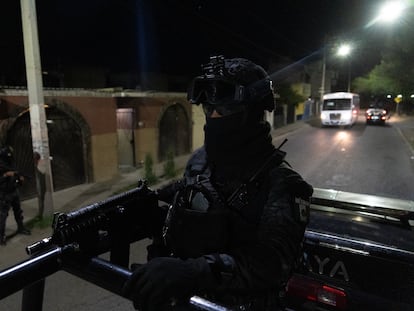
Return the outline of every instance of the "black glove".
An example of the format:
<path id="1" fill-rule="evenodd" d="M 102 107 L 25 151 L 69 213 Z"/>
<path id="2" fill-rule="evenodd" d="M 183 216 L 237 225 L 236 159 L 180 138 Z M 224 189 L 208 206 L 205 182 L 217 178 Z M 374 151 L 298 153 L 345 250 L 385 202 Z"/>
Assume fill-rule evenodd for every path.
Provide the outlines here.
<path id="1" fill-rule="evenodd" d="M 156 190 L 156 193 L 159 200 L 164 202 L 171 203 L 172 203 L 173 200 L 177 191 L 179 191 L 185 187 L 185 182 L 183 179 L 179 179 L 181 180 L 174 181 Z"/>
<path id="2" fill-rule="evenodd" d="M 165 257 L 159 257 L 152 260 L 136 269 L 130 278 L 125 284 L 123 290 L 124 295 L 132 299 L 135 309 L 142 311 L 159 311 L 164 306 L 170 303 L 178 301 L 187 301 L 196 292 L 205 291 L 214 287 L 215 281 L 209 265 L 204 258 L 182 260 L 177 258 Z"/>

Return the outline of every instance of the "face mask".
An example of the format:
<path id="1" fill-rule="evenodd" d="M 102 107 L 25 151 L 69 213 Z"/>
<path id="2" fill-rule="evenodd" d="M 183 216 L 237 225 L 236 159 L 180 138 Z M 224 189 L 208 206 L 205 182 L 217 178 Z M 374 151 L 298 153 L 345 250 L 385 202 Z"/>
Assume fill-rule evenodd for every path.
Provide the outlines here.
<path id="1" fill-rule="evenodd" d="M 203 103 L 202 106 L 203 106 L 203 110 L 207 118 L 210 118 L 214 111 L 215 110 L 220 116 L 224 117 L 239 113 L 246 111 L 247 107 L 246 105 L 236 105 L 238 104 L 232 105 L 227 104 L 223 105 L 219 105 L 213 104 Z"/>
<path id="2" fill-rule="evenodd" d="M 239 113 L 217 118 L 206 118 L 205 135 L 205 143 L 208 156 L 212 159 L 216 159 L 241 148 L 245 139 L 246 139 L 244 131 L 245 124 L 244 123 L 244 113 Z"/>

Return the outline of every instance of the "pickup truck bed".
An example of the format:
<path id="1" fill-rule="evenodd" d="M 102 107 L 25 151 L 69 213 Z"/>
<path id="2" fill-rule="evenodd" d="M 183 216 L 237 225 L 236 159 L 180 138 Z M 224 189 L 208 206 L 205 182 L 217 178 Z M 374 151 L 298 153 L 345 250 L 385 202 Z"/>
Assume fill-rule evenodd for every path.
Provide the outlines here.
<path id="1" fill-rule="evenodd" d="M 305 234 L 303 267 L 292 277 L 288 287 L 288 300 L 289 308 L 295 310 L 414 310 L 414 202 L 396 199 L 321 189 L 316 189 L 312 200 L 310 221 Z"/>

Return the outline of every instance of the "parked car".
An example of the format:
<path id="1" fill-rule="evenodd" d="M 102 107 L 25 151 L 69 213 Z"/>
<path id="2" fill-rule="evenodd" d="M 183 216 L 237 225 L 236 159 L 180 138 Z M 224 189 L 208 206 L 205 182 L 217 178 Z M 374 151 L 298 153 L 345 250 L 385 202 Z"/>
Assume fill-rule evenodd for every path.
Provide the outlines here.
<path id="1" fill-rule="evenodd" d="M 367 124 L 377 123 L 378 124 L 385 124 L 386 121 L 390 118 L 390 114 L 389 113 L 386 109 L 379 107 L 372 107 L 368 109 L 367 108 L 365 115 Z"/>
<path id="2" fill-rule="evenodd" d="M 305 252 L 302 268 L 295 273 L 289 282 L 287 296 L 289 310 L 390 310 L 414 310 L 414 235 L 414 201 L 411 201 L 322 189 L 316 189 L 312 200 L 310 221 L 305 234 L 304 248 Z"/>

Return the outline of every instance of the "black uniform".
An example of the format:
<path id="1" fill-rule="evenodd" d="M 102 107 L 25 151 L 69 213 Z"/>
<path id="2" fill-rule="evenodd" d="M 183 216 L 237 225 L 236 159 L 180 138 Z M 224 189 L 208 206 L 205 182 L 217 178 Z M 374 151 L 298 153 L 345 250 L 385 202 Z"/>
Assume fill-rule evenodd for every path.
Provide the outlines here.
<path id="1" fill-rule="evenodd" d="M 10 147 L 5 147 L 0 150 L 0 244 L 6 244 L 5 231 L 6 222 L 10 208 L 12 208 L 14 216 L 18 229 L 17 228 L 18 233 L 30 234 L 30 231 L 25 228 L 23 222 L 23 211 L 21 208 L 19 192 L 19 188 L 21 184 L 21 178 L 20 176 L 11 165 L 12 157 L 12 151 Z M 14 176 L 6 176 L 5 172 L 14 172 Z"/>
<path id="2" fill-rule="evenodd" d="M 263 111 L 272 105 L 273 97 L 269 98 L 268 89 L 262 93 L 263 85 L 252 84 L 257 88 L 248 92 L 247 99 L 235 99 L 226 104 L 216 96 L 232 95 L 235 87 L 238 92 L 244 92 L 243 87 L 266 78 L 262 68 L 242 58 L 227 61 L 221 68 L 226 74 L 223 80 L 217 81 L 223 74 L 218 73 L 219 78 L 211 79 L 211 75 L 199 79 L 197 101 L 203 95 L 202 103 L 206 114 L 205 143 L 189 160 L 184 174 L 184 178 L 158 191 L 160 200 L 171 204 L 163 231 L 148 248 L 149 262 L 136 270 L 126 286 L 126 291 L 131 294 L 135 307 L 144 310 L 165 310 L 165 304 L 196 294 L 205 296 L 229 307 L 244 310 L 279 310 L 283 308 L 282 298 L 285 285 L 301 254 L 301 246 L 308 217 L 309 201 L 313 188 L 308 184 L 284 161 L 285 153 L 275 148 L 272 143 L 269 124 L 263 121 Z M 228 84 L 228 77 L 234 75 L 238 78 L 233 89 Z"/>
<path id="3" fill-rule="evenodd" d="M 210 186 L 217 192 L 216 200 L 223 201 L 240 188 L 241 181 L 225 184 L 216 181 L 216 177 L 208 165 L 199 171 L 203 158 L 206 158 L 205 149 L 201 147 L 190 160 L 185 173 L 185 179 L 170 187 L 181 188 L 175 198 L 170 221 L 167 223 L 166 238 L 168 249 L 165 254 L 169 252 L 181 258 L 195 258 L 201 256 L 205 258 L 213 268 L 218 280 L 217 289 L 209 293 L 211 298 L 229 306 L 245 306 L 246 310 L 275 310 L 281 303 L 279 296 L 282 292 L 294 265 L 299 258 L 303 236 L 308 217 L 308 202 L 313 188 L 276 155 L 262 161 L 270 160 L 264 171 L 251 183 L 245 180 L 247 193 L 240 193 L 244 198 L 231 207 L 217 203 L 208 203 L 210 210 L 203 215 L 203 204 L 212 199 Z M 171 192 L 167 189 L 162 189 L 160 194 Z M 168 195 L 163 200 L 169 201 Z M 154 245 L 149 249 L 154 251 Z"/>

